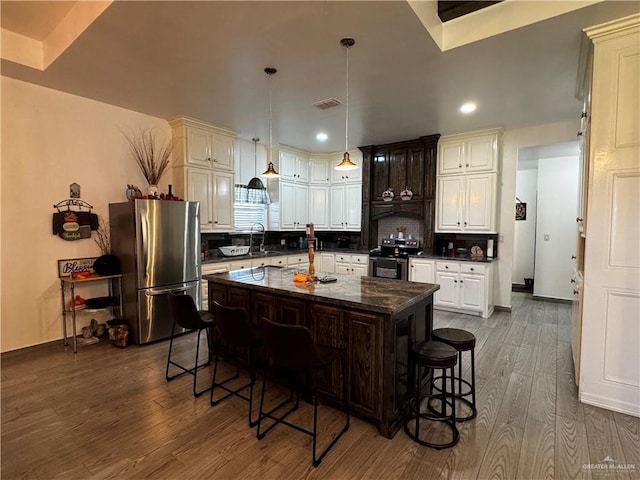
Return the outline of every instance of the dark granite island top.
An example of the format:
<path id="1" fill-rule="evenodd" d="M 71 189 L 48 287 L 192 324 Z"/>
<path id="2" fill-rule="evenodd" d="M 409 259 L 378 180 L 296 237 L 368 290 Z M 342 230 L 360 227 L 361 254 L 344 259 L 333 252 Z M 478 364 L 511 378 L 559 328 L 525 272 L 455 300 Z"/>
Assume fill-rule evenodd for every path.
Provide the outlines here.
<path id="1" fill-rule="evenodd" d="M 407 396 L 408 346 L 413 342 L 430 338 L 433 324 L 432 295 L 439 289 L 438 285 L 409 282 L 370 277 L 329 274 L 338 280 L 334 283 L 297 284 L 292 281 L 296 269 L 269 268 L 268 266 L 203 276 L 209 287 L 209 302 L 215 300 L 222 304 L 246 307 L 252 320 L 257 325 L 264 319 L 282 323 L 307 325 L 317 343 L 345 349 L 347 353 L 350 400 L 353 413 L 377 424 L 382 435 L 391 438 L 403 424 Z M 332 374 L 323 376 L 321 389 L 338 400 L 341 390 L 337 368 Z"/>

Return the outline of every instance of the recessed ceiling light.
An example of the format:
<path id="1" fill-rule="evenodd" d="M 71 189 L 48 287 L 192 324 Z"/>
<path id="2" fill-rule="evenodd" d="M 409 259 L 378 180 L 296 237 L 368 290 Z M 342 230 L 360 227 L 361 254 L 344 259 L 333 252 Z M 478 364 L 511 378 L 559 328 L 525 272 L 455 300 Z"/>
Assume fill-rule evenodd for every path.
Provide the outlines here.
<path id="1" fill-rule="evenodd" d="M 321 132 L 316 135 L 316 139 L 321 142 L 325 142 L 328 138 L 328 135 L 325 133 Z"/>
<path id="2" fill-rule="evenodd" d="M 477 107 L 475 103 L 473 102 L 467 102 L 460 107 L 460 111 L 465 114 L 467 114 L 471 113 L 475 111 Z"/>

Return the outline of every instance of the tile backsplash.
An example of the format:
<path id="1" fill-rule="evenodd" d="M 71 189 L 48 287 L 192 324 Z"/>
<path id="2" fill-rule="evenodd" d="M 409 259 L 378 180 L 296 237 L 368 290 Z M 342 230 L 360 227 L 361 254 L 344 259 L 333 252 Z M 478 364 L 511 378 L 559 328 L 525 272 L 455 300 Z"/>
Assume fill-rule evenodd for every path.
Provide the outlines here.
<path id="1" fill-rule="evenodd" d="M 388 238 L 392 233 L 394 237 L 397 237 L 399 231 L 403 231 L 406 239 L 409 235 L 422 241 L 421 234 L 425 223 L 421 220 L 400 216 L 390 216 L 382 218 L 378 222 L 378 236 L 379 234 L 378 244 L 381 242 L 382 238 Z"/>

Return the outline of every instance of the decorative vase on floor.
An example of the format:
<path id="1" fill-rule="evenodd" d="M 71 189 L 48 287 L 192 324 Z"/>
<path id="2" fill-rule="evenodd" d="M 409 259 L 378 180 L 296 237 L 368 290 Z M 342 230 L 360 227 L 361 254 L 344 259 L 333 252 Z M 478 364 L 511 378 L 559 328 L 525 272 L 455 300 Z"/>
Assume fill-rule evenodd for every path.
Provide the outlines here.
<path id="1" fill-rule="evenodd" d="M 147 188 L 147 195 L 158 196 L 159 194 L 159 189 L 157 185 L 149 184 Z"/>

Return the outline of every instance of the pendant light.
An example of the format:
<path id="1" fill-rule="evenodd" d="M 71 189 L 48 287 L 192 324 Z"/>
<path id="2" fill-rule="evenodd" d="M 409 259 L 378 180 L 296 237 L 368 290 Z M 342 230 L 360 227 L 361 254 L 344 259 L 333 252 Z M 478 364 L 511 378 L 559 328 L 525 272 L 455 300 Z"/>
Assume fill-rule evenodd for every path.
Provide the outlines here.
<path id="1" fill-rule="evenodd" d="M 264 70 L 269 77 L 269 140 L 268 167 L 266 171 L 261 174 L 262 177 L 271 178 L 277 178 L 281 175 L 275 170 L 272 160 L 272 147 L 273 149 L 272 140 L 272 83 L 271 78 L 276 72 L 277 74 L 277 69 L 270 67 L 266 67 Z"/>
<path id="2" fill-rule="evenodd" d="M 270 201 L 267 190 L 262 181 L 257 177 L 253 177 L 247 185 L 248 193 L 248 203 L 253 203 L 266 204 L 270 203 Z M 252 142 L 254 143 L 254 165 L 257 165 L 257 143 L 259 142 L 259 138 L 252 138 Z"/>
<path id="3" fill-rule="evenodd" d="M 345 128 L 345 152 L 342 160 L 338 165 L 334 167 L 337 170 L 353 170 L 358 168 L 357 164 L 351 161 L 348 152 L 348 133 L 349 111 L 349 48 L 355 44 L 355 40 L 352 38 L 343 38 L 340 42 L 342 46 L 346 48 L 346 105 Z"/>

